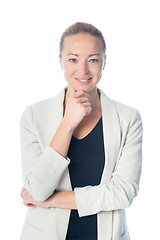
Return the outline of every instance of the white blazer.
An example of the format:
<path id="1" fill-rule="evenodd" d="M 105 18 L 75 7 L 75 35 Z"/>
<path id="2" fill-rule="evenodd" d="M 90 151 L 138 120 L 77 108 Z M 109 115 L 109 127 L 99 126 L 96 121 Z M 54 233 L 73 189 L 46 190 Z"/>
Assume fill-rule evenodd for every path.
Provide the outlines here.
<path id="1" fill-rule="evenodd" d="M 96 186 L 87 186 L 74 189 L 78 211 L 80 217 L 93 214 L 97 214 L 98 233 L 98 240 L 128 240 L 130 239 L 127 227 L 125 213 L 125 208 L 129 207 L 138 192 L 141 172 L 142 154 L 142 123 L 140 115 L 137 110 L 110 99 L 105 94 L 99 87 L 100 99 L 102 110 L 103 131 L 105 152 L 105 164 L 100 184 Z M 63 157 L 52 148 L 49 145 L 59 125 L 63 118 L 63 104 L 65 93 L 65 88 L 54 97 L 27 106 L 22 115 L 20 122 L 21 131 L 22 171 L 24 185 L 33 198 L 42 201 L 46 200 L 55 190 L 59 191 L 72 190 L 68 168 L 71 159 Z M 71 210 L 55 208 L 44 208 L 37 206 L 28 208 L 20 239 L 23 240 L 65 240 Z"/>

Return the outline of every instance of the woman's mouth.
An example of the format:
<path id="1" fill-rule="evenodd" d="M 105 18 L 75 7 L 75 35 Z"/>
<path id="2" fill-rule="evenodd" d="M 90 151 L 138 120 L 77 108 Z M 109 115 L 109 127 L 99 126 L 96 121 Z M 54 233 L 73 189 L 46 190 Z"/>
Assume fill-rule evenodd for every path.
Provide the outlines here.
<path id="1" fill-rule="evenodd" d="M 75 78 L 78 82 L 82 84 L 86 84 L 90 82 L 92 78 Z"/>

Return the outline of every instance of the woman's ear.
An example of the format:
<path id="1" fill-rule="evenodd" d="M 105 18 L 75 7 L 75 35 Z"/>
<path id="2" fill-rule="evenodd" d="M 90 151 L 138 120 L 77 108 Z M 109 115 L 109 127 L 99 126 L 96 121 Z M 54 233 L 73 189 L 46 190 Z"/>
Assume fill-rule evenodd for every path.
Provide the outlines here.
<path id="1" fill-rule="evenodd" d="M 104 58 L 103 69 L 104 70 L 106 63 L 107 56 L 105 54 Z"/>
<path id="2" fill-rule="evenodd" d="M 62 57 L 59 53 L 59 59 L 62 70 L 63 70 Z"/>

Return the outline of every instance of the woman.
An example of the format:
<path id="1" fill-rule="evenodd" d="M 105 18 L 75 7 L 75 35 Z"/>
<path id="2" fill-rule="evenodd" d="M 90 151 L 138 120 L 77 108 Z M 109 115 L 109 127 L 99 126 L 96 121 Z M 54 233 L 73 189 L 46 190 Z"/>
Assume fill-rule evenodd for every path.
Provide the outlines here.
<path id="1" fill-rule="evenodd" d="M 29 206 L 21 236 L 21 240 L 45 240 L 68 240 L 72 239 L 95 240 L 129 240 L 125 214 L 125 208 L 129 207 L 138 192 L 141 169 L 142 135 L 142 123 L 141 118 L 137 110 L 110 99 L 105 94 L 97 85 L 100 80 L 106 61 L 105 51 L 106 47 L 102 33 L 92 25 L 85 23 L 75 23 L 63 33 L 60 43 L 60 53 L 59 57 L 61 66 L 68 85 L 57 96 L 31 105 L 26 108 L 21 118 L 21 141 L 23 178 L 24 186 L 21 193 L 24 205 Z"/>

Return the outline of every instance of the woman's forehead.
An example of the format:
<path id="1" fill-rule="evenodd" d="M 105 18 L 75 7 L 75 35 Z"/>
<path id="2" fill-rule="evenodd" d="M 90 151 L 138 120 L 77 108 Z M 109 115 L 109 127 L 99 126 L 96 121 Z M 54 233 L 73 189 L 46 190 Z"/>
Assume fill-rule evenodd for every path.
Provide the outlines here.
<path id="1" fill-rule="evenodd" d="M 89 34 L 84 34 L 80 33 L 78 34 L 65 37 L 64 42 L 63 50 L 68 54 L 69 53 L 73 53 L 78 55 L 78 52 L 93 52 L 90 54 L 99 54 L 103 49 L 103 44 L 101 39 L 97 37 L 93 36 Z"/>

